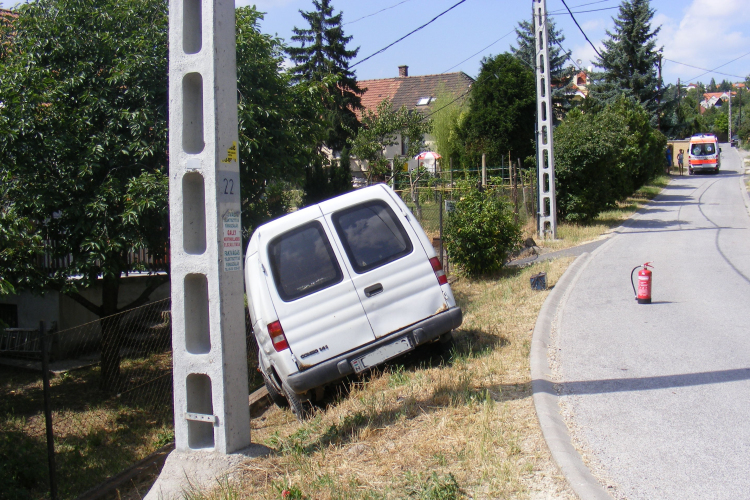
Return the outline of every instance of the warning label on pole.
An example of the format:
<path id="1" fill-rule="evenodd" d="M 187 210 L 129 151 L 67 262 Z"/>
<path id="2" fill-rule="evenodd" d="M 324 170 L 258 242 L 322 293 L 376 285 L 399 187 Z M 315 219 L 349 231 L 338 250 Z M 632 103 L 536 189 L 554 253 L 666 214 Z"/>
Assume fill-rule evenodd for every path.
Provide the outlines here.
<path id="1" fill-rule="evenodd" d="M 223 217 L 223 248 L 224 272 L 241 271 L 242 258 L 240 216 L 240 211 L 228 210 Z"/>

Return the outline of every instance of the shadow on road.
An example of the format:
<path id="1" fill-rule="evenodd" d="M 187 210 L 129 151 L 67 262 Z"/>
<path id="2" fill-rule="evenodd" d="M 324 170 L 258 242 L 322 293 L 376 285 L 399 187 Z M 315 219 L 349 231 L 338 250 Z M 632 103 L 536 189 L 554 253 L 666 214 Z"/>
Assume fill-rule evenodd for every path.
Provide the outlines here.
<path id="1" fill-rule="evenodd" d="M 610 379 L 587 381 L 576 381 L 559 383 L 543 380 L 533 380 L 534 392 L 543 392 L 555 395 L 588 395 L 621 392 L 640 391 L 705 385 L 750 380 L 750 368 L 745 368 L 686 374 L 635 378 Z"/>

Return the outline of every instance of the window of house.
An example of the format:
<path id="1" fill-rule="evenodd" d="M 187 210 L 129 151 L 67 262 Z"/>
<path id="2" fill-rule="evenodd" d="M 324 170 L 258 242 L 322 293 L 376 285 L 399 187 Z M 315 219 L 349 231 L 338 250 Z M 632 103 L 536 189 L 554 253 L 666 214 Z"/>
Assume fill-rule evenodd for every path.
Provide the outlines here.
<path id="1" fill-rule="evenodd" d="M 432 98 L 428 96 L 429 97 L 422 97 L 418 100 L 417 105 L 418 106 L 423 106 L 427 105 L 431 102 Z"/>

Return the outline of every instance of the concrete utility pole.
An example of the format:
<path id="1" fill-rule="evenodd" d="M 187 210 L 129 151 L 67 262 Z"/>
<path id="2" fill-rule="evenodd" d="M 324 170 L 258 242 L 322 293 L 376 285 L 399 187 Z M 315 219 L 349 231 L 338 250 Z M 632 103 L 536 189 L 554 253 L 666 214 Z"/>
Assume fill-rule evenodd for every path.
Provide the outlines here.
<path id="1" fill-rule="evenodd" d="M 548 37 L 546 0 L 532 0 L 536 48 L 537 106 L 537 155 L 538 171 L 539 215 L 538 232 L 541 237 L 547 237 L 556 238 L 556 210 L 552 111 Z"/>
<path id="2" fill-rule="evenodd" d="M 728 92 L 729 99 L 728 120 L 728 140 L 730 144 L 730 148 L 731 147 L 732 135 L 732 95 L 731 97 L 732 91 L 731 89 L 732 87 L 730 83 L 730 89 Z"/>
<path id="3" fill-rule="evenodd" d="M 176 450 L 181 452 L 210 451 L 227 454 L 250 446 L 250 424 L 248 398 L 248 383 L 243 296 L 243 272 L 240 212 L 235 29 L 235 5 L 233 0 L 169 0 L 169 182 L 174 401 Z"/>

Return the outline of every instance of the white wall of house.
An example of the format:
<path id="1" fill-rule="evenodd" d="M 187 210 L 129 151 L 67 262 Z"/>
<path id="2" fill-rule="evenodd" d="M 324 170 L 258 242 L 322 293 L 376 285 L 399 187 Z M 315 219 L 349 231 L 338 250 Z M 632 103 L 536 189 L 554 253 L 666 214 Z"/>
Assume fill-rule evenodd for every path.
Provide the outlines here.
<path id="1" fill-rule="evenodd" d="M 19 294 L 7 296 L 0 299 L 0 303 L 17 305 L 18 314 L 18 328 L 39 328 L 39 322 L 44 321 L 47 329 L 56 324 L 58 331 L 67 329 L 99 319 L 96 315 L 70 298 L 57 292 L 49 292 L 43 295 L 35 295 L 29 292 L 23 292 Z M 122 278 L 119 294 L 118 307 L 123 307 L 137 298 L 146 286 L 147 276 L 132 275 Z M 94 304 L 99 304 L 101 300 L 101 283 L 97 283 L 89 288 L 83 290 L 79 293 Z M 155 290 L 150 297 L 151 301 L 161 300 L 170 297 L 170 289 L 168 281 Z"/>

